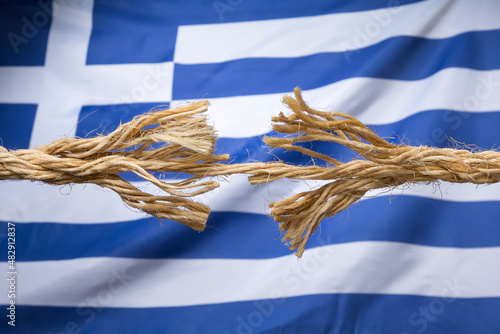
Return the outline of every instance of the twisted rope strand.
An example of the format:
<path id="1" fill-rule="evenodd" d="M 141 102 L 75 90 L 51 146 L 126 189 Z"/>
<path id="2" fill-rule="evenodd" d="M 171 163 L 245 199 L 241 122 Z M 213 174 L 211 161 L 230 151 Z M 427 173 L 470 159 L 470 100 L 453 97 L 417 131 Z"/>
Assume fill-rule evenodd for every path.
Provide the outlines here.
<path id="1" fill-rule="evenodd" d="M 325 112 L 312 109 L 303 101 L 300 90 L 295 88 L 295 99 L 287 95 L 283 100 L 294 114 L 286 116 L 282 113 L 272 118 L 274 131 L 290 135 L 284 138 L 265 137 L 264 141 L 268 146 L 298 151 L 331 163 L 333 167 L 305 166 L 294 166 L 277 163 L 269 164 L 249 173 L 249 179 L 252 184 L 259 184 L 285 178 L 312 180 L 330 180 L 331 182 L 321 187 L 270 204 L 272 215 L 284 233 L 283 241 L 288 243 L 291 250 L 298 249 L 296 254 L 299 258 L 303 253 L 308 239 L 325 217 L 332 217 L 356 202 L 370 190 L 395 187 L 406 183 L 444 181 L 458 183 L 491 184 L 500 181 L 500 153 L 495 151 L 471 152 L 463 149 L 437 148 L 422 146 L 418 147 L 392 144 L 378 136 L 370 129 L 354 117 L 340 112 Z M 343 163 L 319 152 L 301 147 L 296 144 L 315 140 L 333 142 L 343 145 L 359 154 L 361 158 Z"/>
<path id="2" fill-rule="evenodd" d="M 135 118 L 130 122 L 123 124 L 107 135 L 84 139 L 63 138 L 46 145 L 32 149 L 10 150 L 0 146 L 0 180 L 15 179 L 39 181 L 57 185 L 72 183 L 92 183 L 111 189 L 117 193 L 127 205 L 157 217 L 175 220 L 199 231 L 204 229 L 210 210 L 206 205 L 192 201 L 190 197 L 205 193 L 218 187 L 218 183 L 214 181 L 200 182 L 204 170 L 210 169 L 211 164 L 227 160 L 229 155 L 213 156 L 216 137 L 213 127 L 207 124 L 205 115 L 200 115 L 208 109 L 208 101 L 202 101 L 174 109 L 158 109 Z M 170 196 L 158 196 L 143 192 L 117 175 L 124 172 L 132 172 L 166 192 Z M 182 172 L 190 174 L 191 170 L 197 171 L 190 179 L 169 183 L 160 180 L 151 173 L 156 172 Z M 153 148 L 152 144 L 163 144 L 158 148 Z"/>
<path id="3" fill-rule="evenodd" d="M 228 155 L 214 155 L 215 131 L 206 121 L 207 100 L 174 109 L 158 109 L 123 124 L 106 136 L 78 139 L 64 138 L 34 149 L 10 151 L 0 146 L 0 180 L 13 179 L 25 179 L 59 185 L 71 183 L 93 183 L 116 191 L 126 204 L 157 217 L 175 220 L 199 231 L 204 229 L 210 210 L 206 205 L 192 201 L 190 197 L 205 193 L 219 186 L 215 181 L 200 181 L 206 177 L 236 174 L 247 174 L 251 184 L 261 184 L 284 178 L 308 180 L 327 180 L 331 182 L 317 188 L 270 204 L 272 215 L 284 233 L 283 241 L 288 243 L 291 250 L 297 249 L 298 258 L 303 254 L 308 239 L 325 217 L 332 217 L 356 202 L 370 190 L 395 187 L 410 182 L 433 182 L 439 180 L 458 183 L 490 184 L 500 181 L 500 153 L 495 151 L 473 152 L 461 149 L 444 149 L 422 146 L 418 147 L 393 144 L 380 137 L 353 116 L 338 112 L 325 112 L 310 108 L 302 98 L 300 90 L 295 88 L 295 99 L 286 95 L 283 100 L 293 113 L 287 117 L 282 113 L 272 118 L 274 131 L 289 135 L 285 138 L 265 137 L 264 142 L 271 147 L 293 150 L 328 162 L 332 167 L 290 165 L 280 162 L 233 164 L 221 163 L 229 159 Z M 296 145 L 311 141 L 325 141 L 341 144 L 356 152 L 361 158 L 344 163 L 320 152 Z M 164 191 L 168 196 L 158 196 L 143 192 L 124 180 L 119 173 L 130 171 Z M 169 183 L 159 180 L 152 172 L 180 172 L 192 175 L 189 179 Z M 152 145 L 162 143 L 161 147 Z"/>

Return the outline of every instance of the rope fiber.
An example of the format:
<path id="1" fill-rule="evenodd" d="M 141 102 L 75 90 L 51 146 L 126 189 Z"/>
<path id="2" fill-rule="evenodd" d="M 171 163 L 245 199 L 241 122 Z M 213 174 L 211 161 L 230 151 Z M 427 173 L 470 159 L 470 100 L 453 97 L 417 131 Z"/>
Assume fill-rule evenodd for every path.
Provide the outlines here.
<path id="1" fill-rule="evenodd" d="M 281 113 L 272 119 L 273 131 L 287 135 L 283 137 L 264 137 L 264 141 L 269 147 L 295 151 L 326 161 L 331 167 L 290 165 L 280 162 L 233 164 L 221 163 L 229 159 L 229 155 L 213 155 L 217 136 L 203 113 L 208 109 L 208 101 L 202 101 L 171 110 L 159 109 L 135 118 L 131 122 L 123 124 L 108 135 L 82 139 L 64 138 L 34 149 L 8 150 L 0 145 L 0 180 L 13 179 L 40 181 L 56 185 L 72 183 L 93 183 L 116 191 L 127 205 L 157 217 L 175 220 L 199 231 L 204 230 L 210 211 L 207 205 L 193 201 L 191 197 L 208 192 L 220 186 L 216 181 L 202 181 L 206 177 L 247 173 L 251 184 L 262 184 L 284 178 L 306 180 L 328 180 L 327 184 L 270 204 L 271 213 L 284 235 L 283 240 L 301 258 L 309 238 L 325 217 L 332 217 L 356 202 L 370 190 L 395 187 L 407 183 L 444 181 L 456 183 L 490 184 L 500 181 L 500 153 L 495 151 L 472 152 L 464 149 L 417 147 L 389 143 L 351 115 L 339 112 L 326 112 L 310 108 L 303 99 L 300 90 L 295 88 L 295 98 L 286 95 L 282 100 L 292 112 L 288 117 Z M 329 156 L 296 144 L 313 141 L 323 141 L 341 144 L 358 154 L 359 158 L 343 163 Z M 167 195 L 153 195 L 140 190 L 122 178 L 119 173 L 132 172 L 164 191 Z M 158 179 L 152 172 L 174 172 L 191 174 L 191 178 L 169 183 Z"/>
<path id="2" fill-rule="evenodd" d="M 283 240 L 289 244 L 291 250 L 297 249 L 298 258 L 303 254 L 308 239 L 325 217 L 332 217 L 356 202 L 370 190 L 399 186 L 406 183 L 444 181 L 456 183 L 490 184 L 500 182 L 500 153 L 496 151 L 471 152 L 463 149 L 441 148 L 392 144 L 380 137 L 353 116 L 339 112 L 325 112 L 310 108 L 302 98 L 300 90 L 295 88 L 295 99 L 286 95 L 283 100 L 293 113 L 287 117 L 282 113 L 272 118 L 274 131 L 289 135 L 284 138 L 264 137 L 265 143 L 271 147 L 294 150 L 330 163 L 333 167 L 280 165 L 276 164 L 255 171 L 249 178 L 252 184 L 264 183 L 283 178 L 310 180 L 327 180 L 332 181 L 325 185 L 270 204 L 271 214 L 280 225 L 281 230 L 284 234 Z M 319 152 L 296 145 L 312 141 L 322 141 L 338 143 L 347 147 L 358 154 L 359 158 L 343 163 Z"/>
<path id="3" fill-rule="evenodd" d="M 229 155 L 214 156 L 214 147 L 217 137 L 213 127 L 207 124 L 204 113 L 208 107 L 208 101 L 203 101 L 175 109 L 158 109 L 135 118 L 131 121 L 121 125 L 108 135 L 91 138 L 63 138 L 46 145 L 31 149 L 9 150 L 0 146 L 0 180 L 14 179 L 38 181 L 56 185 L 62 185 L 72 183 L 92 183 L 111 189 L 116 192 L 127 205 L 157 217 L 175 220 L 199 231 L 204 230 L 210 210 L 205 204 L 194 202 L 190 197 L 205 193 L 218 187 L 218 183 L 213 181 L 201 182 L 203 169 L 207 169 L 212 163 L 227 160 Z M 167 195 L 154 195 L 142 191 L 122 178 L 119 174 L 124 172 L 132 172 L 164 191 Z M 197 170 L 197 174 L 185 180 L 169 183 L 158 179 L 152 172 L 181 172 L 189 174 L 191 169 Z"/>

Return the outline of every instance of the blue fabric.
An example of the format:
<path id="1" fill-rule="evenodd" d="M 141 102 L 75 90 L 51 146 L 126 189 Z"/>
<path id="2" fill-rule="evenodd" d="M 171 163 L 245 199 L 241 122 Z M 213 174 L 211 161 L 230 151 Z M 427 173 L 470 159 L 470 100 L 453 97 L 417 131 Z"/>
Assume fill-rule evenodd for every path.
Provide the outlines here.
<path id="1" fill-rule="evenodd" d="M 225 22 L 238 22 L 297 17 L 378 9 L 398 5 L 411 4 L 422 0 L 389 1 L 385 0 L 359 1 L 354 2 L 345 0 L 325 1 L 318 0 L 303 2 L 298 0 L 288 1 L 281 0 L 272 2 L 263 0 L 253 1 L 232 0 L 228 1 L 206 1 L 202 0 L 188 1 L 177 0 L 173 1 L 159 1 L 151 0 L 141 1 L 141 5 L 137 7 L 137 2 L 132 0 L 111 1 L 105 0 L 97 0 L 94 5 L 93 28 L 87 60 L 87 64 L 147 63 L 173 61 L 177 29 L 180 25 L 220 23 Z"/>
<path id="2" fill-rule="evenodd" d="M 8 104 L 0 103 L 0 145 L 8 149 L 21 149 L 28 148 L 37 107 L 35 104 Z"/>
<path id="3" fill-rule="evenodd" d="M 461 333 L 471 333 L 468 329 L 475 329 L 472 333 L 497 334 L 500 330 L 496 311 L 500 306 L 500 298 L 474 298 L 462 299 L 454 298 L 453 290 L 460 294 L 460 282 L 450 281 L 447 298 L 399 295 L 347 294 L 317 295 L 242 302 L 186 307 L 158 308 L 107 308 L 82 306 L 78 307 L 56 307 L 22 306 L 18 310 L 29 320 L 20 324 L 19 330 L 28 333 L 62 333 L 81 330 L 83 332 L 153 333 L 164 332 L 243 334 L 252 333 L 280 334 L 311 333 L 339 334 L 394 333 L 400 334 L 425 332 L 438 334 Z M 290 277 L 292 284 L 308 284 L 297 277 Z M 302 305 L 315 305 L 315 309 L 304 309 Z M 7 330 L 5 322 L 0 322 L 0 329 Z M 195 321 L 201 314 L 206 321 Z"/>
<path id="4" fill-rule="evenodd" d="M 51 1 L 45 0 L 16 0 L 14 1 L 4 1 L 0 2 L 0 32 L 0 66 L 40 66 L 44 65 L 48 37 L 50 26 L 52 19 L 52 8 Z"/>

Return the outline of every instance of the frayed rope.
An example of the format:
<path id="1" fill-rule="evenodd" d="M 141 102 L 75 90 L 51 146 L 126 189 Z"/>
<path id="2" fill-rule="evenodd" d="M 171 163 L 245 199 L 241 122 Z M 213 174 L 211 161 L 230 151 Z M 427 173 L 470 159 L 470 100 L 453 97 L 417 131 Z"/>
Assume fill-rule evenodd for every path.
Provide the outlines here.
<path id="1" fill-rule="evenodd" d="M 208 109 L 208 101 L 202 101 L 180 108 L 150 112 L 122 125 L 106 136 L 84 139 L 64 138 L 34 149 L 8 150 L 0 146 L 0 180 L 15 179 L 38 181 L 59 185 L 74 183 L 93 183 L 116 191 L 125 203 L 154 216 L 178 221 L 198 231 L 204 230 L 210 211 L 208 206 L 193 201 L 190 197 L 205 193 L 220 186 L 216 181 L 200 181 L 205 177 L 238 174 L 247 174 L 251 184 L 262 184 L 284 178 L 307 180 L 323 180 L 332 181 L 322 186 L 270 204 L 272 215 L 284 234 L 283 240 L 301 258 L 309 238 L 325 217 L 332 217 L 356 202 L 370 190 L 395 187 L 406 183 L 444 181 L 459 183 L 490 184 L 500 181 L 500 153 L 495 151 L 471 152 L 467 150 L 445 148 L 419 147 L 392 144 L 381 138 L 357 119 L 345 113 L 320 111 L 310 108 L 302 98 L 300 90 L 295 88 L 295 99 L 286 95 L 283 100 L 293 113 L 287 117 L 282 113 L 272 119 L 274 132 L 288 134 L 286 138 L 265 137 L 264 142 L 271 147 L 297 151 L 330 163 L 332 167 L 287 165 L 281 162 L 234 164 L 219 163 L 229 159 L 228 155 L 214 156 L 214 147 L 217 137 L 212 126 L 207 124 L 205 115 L 200 115 Z M 312 141 L 325 141 L 341 144 L 359 154 L 360 158 L 343 163 L 329 156 L 296 144 Z M 166 192 L 169 196 L 158 196 L 143 192 L 124 180 L 117 174 L 131 171 Z M 151 172 L 180 172 L 192 175 L 189 179 L 171 183 L 160 181 Z M 163 144 L 159 148 L 152 144 Z"/>
<path id="2" fill-rule="evenodd" d="M 458 183 L 488 184 L 500 181 L 500 152 L 493 151 L 473 152 L 460 149 L 407 146 L 392 144 L 381 138 L 353 116 L 339 112 L 325 112 L 310 108 L 303 100 L 300 90 L 295 88 L 295 99 L 286 95 L 283 100 L 293 113 L 289 117 L 282 114 L 272 118 L 274 131 L 290 135 L 285 138 L 264 137 L 265 143 L 272 147 L 294 150 L 328 162 L 333 167 L 305 166 L 294 166 L 275 163 L 255 170 L 249 178 L 252 184 L 264 183 L 283 178 L 310 180 L 331 180 L 332 182 L 313 190 L 295 195 L 283 200 L 270 203 L 271 213 L 284 233 L 283 241 L 288 243 L 291 250 L 297 249 L 296 256 L 301 257 L 308 239 L 318 226 L 323 218 L 334 216 L 356 202 L 370 190 L 398 186 L 406 183 L 444 181 Z M 311 141 L 324 141 L 337 143 L 345 146 L 359 154 L 362 159 L 358 159 L 343 163 L 319 152 L 295 145 Z"/>
<path id="3" fill-rule="evenodd" d="M 208 192 L 220 185 L 215 181 L 200 182 L 204 170 L 209 169 L 212 163 L 227 160 L 229 155 L 214 156 L 214 147 L 217 137 L 213 127 L 207 124 L 205 115 L 201 115 L 208 108 L 208 101 L 201 101 L 187 106 L 169 110 L 157 110 L 135 118 L 128 123 L 123 124 L 108 135 L 82 139 L 64 138 L 33 149 L 9 150 L 0 146 L 0 180 L 13 179 L 40 181 L 51 184 L 58 185 L 73 183 L 91 183 L 106 187 L 116 192 L 126 204 L 157 217 L 175 220 L 199 231 L 204 230 L 210 211 L 208 206 L 192 201 L 190 197 Z M 159 196 L 146 193 L 138 189 L 117 174 L 124 172 L 132 172 L 166 192 L 168 196 Z M 196 169 L 197 175 L 179 182 L 169 183 L 159 180 L 151 172 L 181 172 L 190 174 L 190 169 Z M 153 144 L 163 144 L 159 147 L 152 147 Z"/>

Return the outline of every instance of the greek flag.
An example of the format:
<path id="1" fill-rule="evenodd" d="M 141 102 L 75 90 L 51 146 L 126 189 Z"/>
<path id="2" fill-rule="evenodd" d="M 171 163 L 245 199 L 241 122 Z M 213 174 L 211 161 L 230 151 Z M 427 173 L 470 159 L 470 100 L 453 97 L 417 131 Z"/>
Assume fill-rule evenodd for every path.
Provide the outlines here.
<path id="1" fill-rule="evenodd" d="M 370 194 L 340 215 L 323 220 L 300 261 L 282 244 L 278 226 L 269 215 L 268 203 L 316 187 L 314 182 L 283 180 L 252 187 L 244 174 L 219 179 L 221 188 L 195 198 L 212 208 L 206 231 L 200 233 L 173 221 L 161 221 L 124 205 L 114 192 L 94 185 L 53 186 L 29 181 L 0 181 L 0 271 L 4 277 L 0 286 L 0 333 L 203 333 L 242 334 L 260 333 L 405 334 L 435 333 L 500 334 L 500 185 L 415 184 Z M 495 0 L 472 1 L 462 0 L 301 0 L 0 0 L 0 145 L 8 149 L 32 148 L 65 137 L 87 137 L 107 132 L 158 105 L 174 106 L 208 98 L 210 120 L 218 131 L 217 153 L 229 153 L 232 163 L 280 160 L 297 165 L 321 163 L 299 153 L 265 148 L 261 137 L 271 131 L 270 117 L 286 110 L 280 99 L 300 86 L 309 105 L 318 109 L 351 113 L 391 142 L 450 148 L 461 142 L 480 149 L 498 149 L 500 141 L 500 2 Z M 322 145 L 322 152 L 345 162 L 353 155 L 335 145 Z M 133 185 L 161 193 L 132 175 L 124 175 Z"/>

